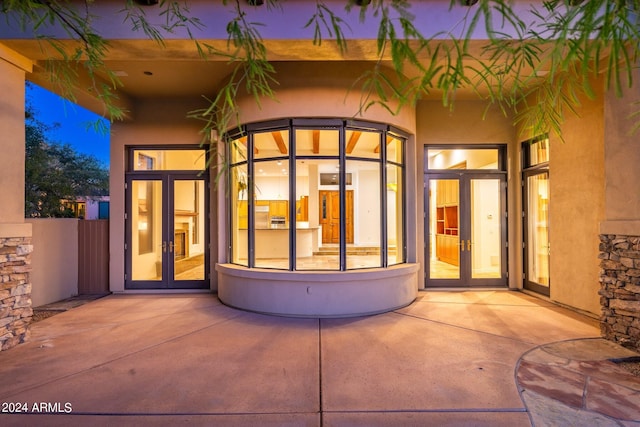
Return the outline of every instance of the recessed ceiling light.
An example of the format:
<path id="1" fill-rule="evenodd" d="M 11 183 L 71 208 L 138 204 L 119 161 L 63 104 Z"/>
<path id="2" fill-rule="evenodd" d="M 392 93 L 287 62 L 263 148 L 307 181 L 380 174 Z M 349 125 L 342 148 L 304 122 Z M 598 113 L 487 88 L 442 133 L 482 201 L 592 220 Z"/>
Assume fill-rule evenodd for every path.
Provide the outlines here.
<path id="1" fill-rule="evenodd" d="M 121 70 L 116 70 L 118 71 L 114 71 L 114 75 L 118 77 L 127 77 L 128 75 L 129 74 L 125 71 Z"/>

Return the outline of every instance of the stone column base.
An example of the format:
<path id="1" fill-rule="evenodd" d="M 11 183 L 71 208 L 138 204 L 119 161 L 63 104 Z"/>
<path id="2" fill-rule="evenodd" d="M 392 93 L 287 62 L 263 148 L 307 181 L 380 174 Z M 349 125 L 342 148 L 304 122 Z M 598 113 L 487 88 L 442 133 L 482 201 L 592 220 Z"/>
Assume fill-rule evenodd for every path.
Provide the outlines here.
<path id="1" fill-rule="evenodd" d="M 31 225 L 24 224 L 0 224 L 0 351 L 6 350 L 27 340 L 30 332 L 29 328 L 33 314 L 31 298 L 31 284 L 30 280 L 31 262 L 31 255 L 33 248 L 31 241 Z"/>
<path id="2" fill-rule="evenodd" d="M 602 337 L 624 346 L 640 351 L 640 236 L 634 236 L 614 234 L 600 234 L 600 290 L 602 313 L 600 321 Z"/>

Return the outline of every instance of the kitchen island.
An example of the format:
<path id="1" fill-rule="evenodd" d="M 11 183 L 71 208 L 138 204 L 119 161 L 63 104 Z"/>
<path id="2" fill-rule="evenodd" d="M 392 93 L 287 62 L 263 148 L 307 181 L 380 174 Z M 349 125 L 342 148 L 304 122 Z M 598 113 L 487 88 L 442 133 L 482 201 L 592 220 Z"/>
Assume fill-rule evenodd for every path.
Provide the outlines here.
<path id="1" fill-rule="evenodd" d="M 257 227 L 255 230 L 255 259 L 268 259 L 289 258 L 289 226 L 272 226 L 270 227 Z M 297 257 L 310 257 L 318 247 L 318 236 L 320 231 L 320 227 L 311 227 L 299 224 L 296 228 L 296 247 Z M 238 253 L 246 254 L 248 245 L 247 229 L 238 229 Z"/>

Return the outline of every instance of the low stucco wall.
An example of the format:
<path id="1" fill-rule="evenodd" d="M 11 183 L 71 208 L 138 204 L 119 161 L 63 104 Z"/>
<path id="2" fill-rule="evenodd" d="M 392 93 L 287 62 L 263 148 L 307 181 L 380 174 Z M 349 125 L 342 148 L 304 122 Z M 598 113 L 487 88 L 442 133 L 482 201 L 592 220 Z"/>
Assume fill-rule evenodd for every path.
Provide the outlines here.
<path id="1" fill-rule="evenodd" d="M 46 219 L 27 219 L 26 222 L 32 224 L 33 235 L 32 239 L 33 249 L 31 262 L 32 268 L 31 278 L 32 288 L 32 306 L 36 307 L 71 297 L 78 294 L 78 219 L 48 218 Z"/>
<path id="2" fill-rule="evenodd" d="M 233 307 L 256 312 L 293 317 L 353 317 L 390 311 L 410 304 L 417 296 L 416 276 L 419 268 L 418 264 L 403 264 L 384 269 L 374 269 L 345 271 L 295 272 L 247 268 L 230 264 L 217 264 L 219 289 L 217 294 L 223 303 Z"/>

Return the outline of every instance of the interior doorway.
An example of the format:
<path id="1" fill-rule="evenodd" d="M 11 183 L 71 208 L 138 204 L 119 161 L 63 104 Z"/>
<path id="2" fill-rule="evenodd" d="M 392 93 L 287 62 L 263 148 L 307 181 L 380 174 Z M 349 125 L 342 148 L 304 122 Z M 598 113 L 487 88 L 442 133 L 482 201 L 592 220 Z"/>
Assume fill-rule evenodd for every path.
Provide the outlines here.
<path id="1" fill-rule="evenodd" d="M 339 244 L 340 240 L 340 202 L 339 191 L 333 191 L 321 190 L 319 193 L 319 222 L 322 228 L 322 244 Z M 353 190 L 345 190 L 345 214 L 346 236 L 346 243 L 351 245 L 354 241 L 353 204 Z"/>

